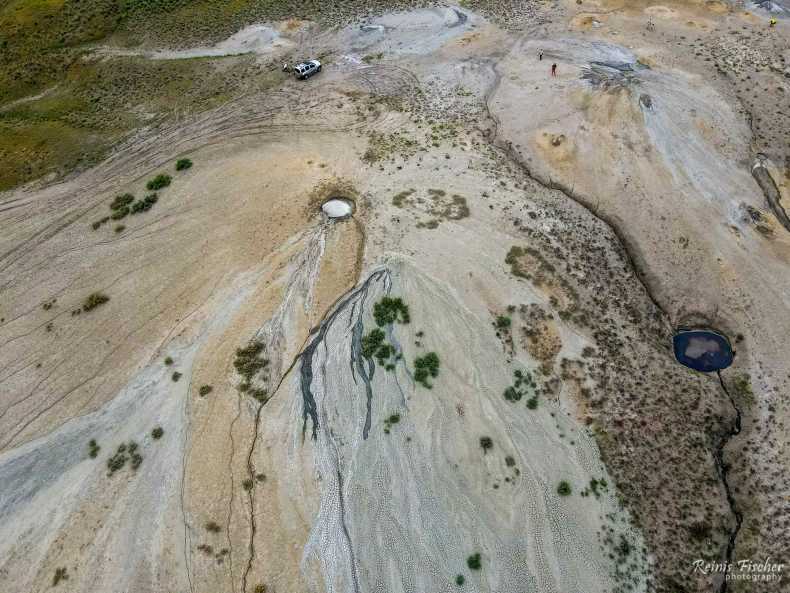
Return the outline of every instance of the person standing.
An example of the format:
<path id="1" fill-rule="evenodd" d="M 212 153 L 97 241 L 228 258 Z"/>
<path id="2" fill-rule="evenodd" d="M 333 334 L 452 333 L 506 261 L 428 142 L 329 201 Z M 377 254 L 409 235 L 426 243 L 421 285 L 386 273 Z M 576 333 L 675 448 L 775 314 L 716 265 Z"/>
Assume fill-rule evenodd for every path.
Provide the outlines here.
<path id="1" fill-rule="evenodd" d="M 557 64 L 555 63 L 553 63 L 551 67 L 551 76 L 556 76 Z"/>
<path id="2" fill-rule="evenodd" d="M 542 49 L 540 50 L 539 51 L 539 59 L 541 62 L 543 57 L 543 53 L 544 53 Z"/>

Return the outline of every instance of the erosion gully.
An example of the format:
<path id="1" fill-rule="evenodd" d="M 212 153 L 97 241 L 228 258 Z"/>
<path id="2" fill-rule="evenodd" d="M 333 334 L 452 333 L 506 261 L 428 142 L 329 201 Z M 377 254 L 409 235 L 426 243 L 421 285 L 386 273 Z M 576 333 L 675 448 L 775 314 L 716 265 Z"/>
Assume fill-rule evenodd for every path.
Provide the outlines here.
<path id="1" fill-rule="evenodd" d="M 642 286 L 646 294 L 653 304 L 662 314 L 668 325 L 671 325 L 671 317 L 655 296 L 649 284 L 639 272 L 632 254 L 632 249 L 624 235 L 613 221 L 589 206 L 591 202 L 585 199 L 563 184 L 547 179 L 535 173 L 520 159 L 510 143 L 501 139 L 498 134 L 500 121 L 490 110 L 490 101 L 499 86 L 501 77 L 495 63 L 491 63 L 493 80 L 484 96 L 484 109 L 489 127 L 483 131 L 491 146 L 502 153 L 530 179 L 547 189 L 558 191 L 587 210 L 590 214 L 604 223 L 617 239 L 622 249 L 629 267 Z M 730 511 L 734 518 L 734 525 L 728 536 L 728 542 L 724 555 L 728 571 L 732 561 L 737 537 L 742 525 L 743 517 L 729 483 L 729 467 L 724 458 L 724 451 L 729 442 L 741 432 L 741 412 L 722 379 L 720 371 L 717 371 L 719 381 L 735 412 L 735 418 L 730 427 L 721 435 L 712 452 L 717 473 L 723 486 Z M 728 589 L 727 573 L 725 573 L 716 593 L 727 593 Z"/>

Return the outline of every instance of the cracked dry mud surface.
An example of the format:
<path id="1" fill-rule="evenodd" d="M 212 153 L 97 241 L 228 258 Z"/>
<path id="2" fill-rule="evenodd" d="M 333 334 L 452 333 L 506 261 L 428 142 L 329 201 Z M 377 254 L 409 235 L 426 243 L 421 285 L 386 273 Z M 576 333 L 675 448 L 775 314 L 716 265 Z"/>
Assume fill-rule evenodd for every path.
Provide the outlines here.
<path id="1" fill-rule="evenodd" d="M 94 167 L 0 193 L 0 577 L 1 591 L 294 593 L 441 592 L 544 593 L 786 591 L 787 573 L 760 583 L 695 568 L 695 563 L 790 558 L 787 437 L 790 315 L 790 237 L 780 215 L 787 202 L 787 22 L 782 19 L 769 40 L 749 45 L 767 26 L 766 15 L 719 3 L 586 2 L 475 3 L 359 13 L 347 22 L 254 23 L 230 36 L 175 49 L 150 42 L 133 50 L 139 59 L 172 60 L 252 51 L 248 58 L 272 80 L 210 109 L 140 129 Z M 696 373 L 673 360 L 672 334 L 681 327 L 712 327 L 729 335 L 737 354 L 733 366 L 714 374 Z M 146 183 L 161 172 L 173 178 L 142 211 L 102 223 L 117 195 L 149 196 Z M 296 53 L 322 56 L 323 72 L 303 83 L 278 71 Z M 353 201 L 353 217 L 330 221 L 320 209 L 330 197 Z M 754 98 L 739 80 L 755 68 L 770 93 Z M 127 60 L 127 49 L 100 45 L 97 60 Z M 778 114 L 765 124 L 767 105 Z M 400 313 L 384 320 L 387 305 Z"/>

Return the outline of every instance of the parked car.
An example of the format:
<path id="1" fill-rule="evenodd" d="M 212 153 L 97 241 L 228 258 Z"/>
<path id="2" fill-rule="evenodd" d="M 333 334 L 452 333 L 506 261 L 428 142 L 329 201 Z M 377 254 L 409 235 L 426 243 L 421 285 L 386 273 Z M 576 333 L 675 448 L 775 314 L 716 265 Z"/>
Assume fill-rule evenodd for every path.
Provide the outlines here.
<path id="1" fill-rule="evenodd" d="M 316 59 L 312 59 L 298 64 L 293 68 L 293 72 L 296 78 L 301 79 L 306 79 L 318 72 L 320 72 L 322 66 L 320 61 Z"/>

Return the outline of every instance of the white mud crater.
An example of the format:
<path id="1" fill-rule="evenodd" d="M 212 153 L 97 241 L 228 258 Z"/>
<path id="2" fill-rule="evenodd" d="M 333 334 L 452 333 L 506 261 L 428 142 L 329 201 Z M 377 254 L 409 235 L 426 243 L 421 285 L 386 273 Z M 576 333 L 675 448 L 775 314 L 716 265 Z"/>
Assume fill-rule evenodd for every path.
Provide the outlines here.
<path id="1" fill-rule="evenodd" d="M 349 217 L 353 212 L 353 205 L 350 201 L 340 198 L 334 198 L 323 203 L 321 208 L 324 214 L 331 219 L 341 219 Z"/>

